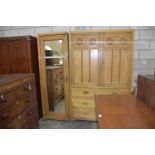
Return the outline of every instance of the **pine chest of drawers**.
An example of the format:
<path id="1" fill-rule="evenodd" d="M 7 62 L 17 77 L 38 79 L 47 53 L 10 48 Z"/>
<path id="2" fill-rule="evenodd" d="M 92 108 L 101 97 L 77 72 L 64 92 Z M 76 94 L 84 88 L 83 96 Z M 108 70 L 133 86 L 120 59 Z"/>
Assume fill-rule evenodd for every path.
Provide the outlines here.
<path id="1" fill-rule="evenodd" d="M 0 128 L 17 129 L 26 128 L 24 129 L 33 128 L 38 128 L 37 103 L 36 94 L 36 90 L 34 74 L 9 74 L 5 75 L 0 75 Z"/>

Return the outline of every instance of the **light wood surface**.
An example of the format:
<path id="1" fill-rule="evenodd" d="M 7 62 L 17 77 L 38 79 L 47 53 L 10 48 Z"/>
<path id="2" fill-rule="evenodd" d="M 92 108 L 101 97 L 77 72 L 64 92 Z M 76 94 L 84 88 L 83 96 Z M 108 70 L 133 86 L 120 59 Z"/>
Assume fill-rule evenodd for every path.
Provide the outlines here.
<path id="1" fill-rule="evenodd" d="M 98 120 L 98 124 L 100 129 L 154 129 L 155 127 L 155 111 L 152 109 L 145 103 L 136 96 L 124 95 L 117 96 L 111 95 L 96 95 L 96 109 Z"/>
<path id="2" fill-rule="evenodd" d="M 90 108 L 95 110 L 95 103 L 94 99 L 96 94 L 119 94 L 117 95 L 126 94 L 130 94 L 131 92 L 132 75 L 133 57 L 133 42 L 134 34 L 132 30 L 128 31 L 123 31 L 102 31 L 74 32 L 70 33 L 70 54 L 69 52 L 70 60 L 70 91 L 71 113 L 71 118 L 74 119 L 94 120 L 96 116 L 95 113 L 91 113 L 87 114 Z M 88 99 L 89 101 L 87 106 L 83 104 Z M 85 116 L 83 115 L 84 111 L 87 111 Z M 74 99 L 78 97 L 80 99 Z M 76 105 L 76 110 L 74 109 Z M 89 98 L 84 97 L 90 97 Z"/>

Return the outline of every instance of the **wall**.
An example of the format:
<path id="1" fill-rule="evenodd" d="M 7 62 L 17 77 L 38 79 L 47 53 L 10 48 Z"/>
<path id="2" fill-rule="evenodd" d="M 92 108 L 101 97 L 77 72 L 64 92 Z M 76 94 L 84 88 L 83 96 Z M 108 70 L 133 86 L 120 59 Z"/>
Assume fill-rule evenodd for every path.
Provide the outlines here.
<path id="1" fill-rule="evenodd" d="M 102 29 L 100 30 L 117 29 L 134 29 L 135 31 L 135 42 L 134 61 L 133 80 L 133 87 L 136 86 L 136 78 L 138 74 L 152 74 L 154 73 L 155 63 L 155 26 L 1 26 L 0 29 L 0 37 L 11 36 L 17 36 L 28 35 L 37 36 L 38 33 L 55 32 L 61 32 L 65 31 L 70 32 L 68 31 L 87 30 L 97 30 Z"/>

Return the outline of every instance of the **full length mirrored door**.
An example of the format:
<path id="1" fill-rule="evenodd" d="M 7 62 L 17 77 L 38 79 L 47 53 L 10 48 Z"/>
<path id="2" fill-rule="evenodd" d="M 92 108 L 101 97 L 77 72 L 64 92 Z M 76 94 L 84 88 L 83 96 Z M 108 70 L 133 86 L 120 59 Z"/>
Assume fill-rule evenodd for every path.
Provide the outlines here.
<path id="1" fill-rule="evenodd" d="M 40 51 L 39 49 L 40 70 L 41 84 L 42 94 L 43 110 L 44 118 L 50 119 L 67 119 L 68 113 L 68 80 L 67 82 L 68 76 L 68 38 L 67 34 L 50 34 L 52 35 L 40 36 L 39 37 L 39 45 Z"/>

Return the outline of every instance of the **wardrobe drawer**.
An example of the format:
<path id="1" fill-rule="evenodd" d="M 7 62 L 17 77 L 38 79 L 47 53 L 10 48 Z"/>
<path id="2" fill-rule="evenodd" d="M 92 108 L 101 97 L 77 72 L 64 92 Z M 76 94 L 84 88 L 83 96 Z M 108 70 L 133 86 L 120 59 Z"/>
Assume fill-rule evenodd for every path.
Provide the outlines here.
<path id="1" fill-rule="evenodd" d="M 95 108 L 73 108 L 72 113 L 72 119 L 85 120 L 96 120 L 96 113 Z"/>
<path id="2" fill-rule="evenodd" d="M 94 96 L 96 93 L 94 92 L 97 92 L 93 89 L 89 89 L 85 88 L 87 89 L 79 88 L 72 88 L 71 91 L 71 95 L 74 96 L 81 96 L 81 97 L 85 96 L 94 97 Z"/>
<path id="3" fill-rule="evenodd" d="M 95 108 L 95 100 L 94 99 L 90 97 L 86 98 L 85 96 L 85 98 L 79 97 L 81 98 L 72 97 L 71 101 L 72 105 L 72 107 L 73 107 L 77 108 L 75 107 L 83 108 Z"/>
<path id="4" fill-rule="evenodd" d="M 71 91 L 71 96 L 74 97 L 72 96 L 86 97 L 90 97 L 94 98 L 95 96 L 95 95 L 99 94 L 116 95 L 123 95 L 121 94 L 125 95 L 130 94 L 130 93 L 129 89 L 117 88 L 102 88 L 104 89 L 94 88 L 91 89 L 87 88 L 72 88 Z"/>

